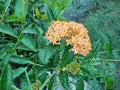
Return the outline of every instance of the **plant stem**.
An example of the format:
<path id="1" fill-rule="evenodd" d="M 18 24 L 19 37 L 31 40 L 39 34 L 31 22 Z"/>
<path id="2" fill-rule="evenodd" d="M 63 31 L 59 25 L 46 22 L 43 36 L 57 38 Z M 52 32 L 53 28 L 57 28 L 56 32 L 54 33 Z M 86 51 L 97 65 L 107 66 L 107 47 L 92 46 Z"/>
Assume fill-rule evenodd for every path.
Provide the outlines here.
<path id="1" fill-rule="evenodd" d="M 14 85 L 10 86 L 15 90 L 21 90 L 18 88 Z"/>
<path id="2" fill-rule="evenodd" d="M 16 43 L 12 51 L 14 51 L 17 47 L 20 41 L 22 34 L 22 30 L 24 27 L 24 23 L 23 21 L 20 29 L 20 35 L 19 35 Z"/>
<path id="3" fill-rule="evenodd" d="M 5 7 L 5 12 L 3 14 L 1 18 L 0 22 L 1 24 L 3 20 L 7 11 L 9 6 L 10 6 L 11 0 L 10 0 L 6 8 Z"/>
<path id="4" fill-rule="evenodd" d="M 39 90 L 43 90 L 44 87 L 49 81 L 55 73 L 53 73 L 53 74 L 49 76 L 49 77 L 43 84 L 39 89 Z"/>
<path id="5" fill-rule="evenodd" d="M 25 74 L 29 85 L 31 89 L 32 90 L 31 83 L 30 84 L 30 79 L 29 79 L 27 71 L 25 69 Z"/>
<path id="6" fill-rule="evenodd" d="M 39 66 L 42 67 L 44 65 L 42 65 L 35 63 L 29 63 L 35 66 Z"/>
<path id="7" fill-rule="evenodd" d="M 110 60 L 100 59 L 95 59 L 93 60 L 104 61 L 108 61 L 115 62 L 119 62 L 120 60 L 108 59 Z"/>
<path id="8" fill-rule="evenodd" d="M 116 49 L 118 50 L 112 50 L 112 52 L 115 52 L 120 51 L 120 49 Z M 100 54 L 107 53 L 104 51 L 102 52 L 97 52 Z"/>

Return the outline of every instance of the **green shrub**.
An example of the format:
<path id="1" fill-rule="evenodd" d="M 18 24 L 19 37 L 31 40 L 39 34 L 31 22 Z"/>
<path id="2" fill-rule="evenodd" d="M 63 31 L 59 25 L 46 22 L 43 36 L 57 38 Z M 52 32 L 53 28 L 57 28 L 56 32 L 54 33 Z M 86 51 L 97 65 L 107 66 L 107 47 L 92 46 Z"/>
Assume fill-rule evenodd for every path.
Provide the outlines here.
<path id="1" fill-rule="evenodd" d="M 67 21 L 62 15 L 65 9 L 73 0 L 0 0 L 0 38 L 0 73 L 0 90 L 46 90 L 44 89 L 51 90 L 61 89 L 70 90 L 83 90 L 85 86 L 85 82 L 89 83 L 91 89 L 96 90 L 100 87 L 100 90 L 104 89 L 106 90 L 113 89 L 114 81 L 114 77 L 115 66 L 112 61 L 116 61 L 110 58 L 113 53 L 112 49 L 111 38 L 111 33 L 109 37 L 106 33 L 101 33 L 95 34 L 97 35 L 101 34 L 102 38 L 98 37 L 94 37 L 92 30 L 105 30 L 105 28 L 110 29 L 106 26 L 100 22 L 104 21 L 104 18 L 99 21 L 99 17 L 104 17 L 102 12 L 96 11 L 100 15 L 92 14 L 86 21 L 85 26 L 88 28 L 90 35 L 92 44 L 92 50 L 87 56 L 83 56 L 79 54 L 75 54 L 71 51 L 68 50 L 72 47 L 66 44 L 63 39 L 59 45 L 54 45 L 47 40 L 45 36 L 49 26 L 52 21 Z M 117 20 L 117 18 L 113 16 L 112 20 Z M 108 18 L 110 16 L 107 14 L 104 15 Z M 115 25 L 119 25 L 116 22 Z M 94 42 L 92 42 L 92 39 L 94 39 Z M 103 26 L 98 26 L 101 24 Z M 114 27 L 115 29 L 118 27 Z M 103 50 L 103 52 L 99 51 Z"/>

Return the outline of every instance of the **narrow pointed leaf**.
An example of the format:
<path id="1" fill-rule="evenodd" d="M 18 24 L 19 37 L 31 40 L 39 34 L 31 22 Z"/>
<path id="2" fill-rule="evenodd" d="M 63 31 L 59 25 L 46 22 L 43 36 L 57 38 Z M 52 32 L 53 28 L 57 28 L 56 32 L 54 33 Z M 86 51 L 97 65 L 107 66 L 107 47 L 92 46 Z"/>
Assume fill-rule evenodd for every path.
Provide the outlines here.
<path id="1" fill-rule="evenodd" d="M 63 86 L 65 90 L 72 90 L 70 87 L 68 80 L 68 76 L 67 72 L 63 72 L 61 71 L 59 75 L 61 85 Z"/>
<path id="2" fill-rule="evenodd" d="M 15 14 L 17 17 L 24 16 L 24 18 L 27 14 L 28 10 L 28 0 L 17 0 L 15 6 Z"/>
<path id="3" fill-rule="evenodd" d="M 23 35 L 21 39 L 21 42 L 27 47 L 33 51 L 36 51 L 35 44 L 34 40 L 29 36 L 27 35 Z"/>
<path id="4" fill-rule="evenodd" d="M 15 78 L 22 74 L 27 68 L 19 67 L 21 68 L 18 68 L 14 70 L 13 71 L 13 78 Z"/>
<path id="5" fill-rule="evenodd" d="M 12 56 L 11 58 L 10 56 L 10 61 L 18 64 L 29 64 L 33 62 L 29 60 L 28 59 L 16 56 Z"/>
<path id="6" fill-rule="evenodd" d="M 54 90 L 56 82 L 56 75 L 54 75 L 50 80 L 48 88 L 48 90 Z"/>
<path id="7" fill-rule="evenodd" d="M 13 29 L 6 25 L 0 24 L 0 32 L 6 34 L 7 34 L 16 38 L 17 38 L 17 34 L 16 33 Z"/>
<path id="8" fill-rule="evenodd" d="M 108 56 L 109 57 L 112 53 L 112 49 L 111 40 L 110 36 L 102 33 L 103 41 L 104 44 L 103 48 L 106 52 Z"/>
<path id="9" fill-rule="evenodd" d="M 51 46 L 49 46 L 45 48 L 41 48 L 39 51 L 39 58 L 41 63 L 46 64 L 48 63 L 48 61 L 53 54 L 54 54 L 56 50 L 57 49 Z"/>
<path id="10" fill-rule="evenodd" d="M 6 22 L 22 22 L 26 19 L 25 18 L 24 16 L 20 16 L 18 17 L 14 14 L 9 16 L 8 16 L 5 21 Z"/>
<path id="11" fill-rule="evenodd" d="M 11 90 L 12 80 L 13 80 L 12 77 L 12 70 L 9 64 L 7 63 L 4 68 L 2 74 L 1 82 L 0 89 L 1 90 Z"/>

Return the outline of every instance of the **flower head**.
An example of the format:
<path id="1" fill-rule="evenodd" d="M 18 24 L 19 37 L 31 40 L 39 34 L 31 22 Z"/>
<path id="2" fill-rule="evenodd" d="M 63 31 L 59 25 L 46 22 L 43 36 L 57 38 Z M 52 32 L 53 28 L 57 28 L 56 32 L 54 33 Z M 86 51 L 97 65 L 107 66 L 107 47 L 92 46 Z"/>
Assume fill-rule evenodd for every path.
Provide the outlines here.
<path id="1" fill-rule="evenodd" d="M 54 44 L 58 45 L 59 43 L 60 45 L 60 40 L 63 39 L 66 41 L 67 45 L 70 45 L 74 47 L 70 50 L 74 51 L 74 53 L 77 53 L 82 55 L 85 56 L 88 54 L 91 49 L 91 45 L 90 40 L 89 38 L 87 29 L 84 27 L 84 25 L 76 23 L 77 22 L 73 22 L 59 21 L 53 21 L 48 29 L 48 30 L 46 34 L 46 38 L 51 42 Z"/>
<path id="2" fill-rule="evenodd" d="M 75 61 L 71 62 L 71 63 L 66 65 L 66 71 L 70 72 L 74 75 L 75 75 L 80 72 L 80 64 Z"/>

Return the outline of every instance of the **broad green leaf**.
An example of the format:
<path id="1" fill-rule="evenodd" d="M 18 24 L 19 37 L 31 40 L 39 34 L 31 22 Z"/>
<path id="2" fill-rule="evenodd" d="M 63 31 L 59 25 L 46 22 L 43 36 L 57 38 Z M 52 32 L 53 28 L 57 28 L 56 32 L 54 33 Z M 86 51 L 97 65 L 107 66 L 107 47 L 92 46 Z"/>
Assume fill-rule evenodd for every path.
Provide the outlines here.
<path id="1" fill-rule="evenodd" d="M 84 90 L 84 83 L 83 82 L 84 78 L 82 76 L 78 76 L 80 77 L 77 77 L 77 81 L 75 85 L 76 85 L 76 90 Z"/>
<path id="2" fill-rule="evenodd" d="M 24 45 L 20 45 L 16 48 L 19 50 L 31 51 L 32 50 Z"/>
<path id="3" fill-rule="evenodd" d="M 56 49 L 56 48 L 52 46 L 48 46 L 45 48 L 41 48 L 39 51 L 39 58 L 41 63 L 43 64 L 47 64 L 49 59 L 50 59 L 51 56 L 55 53 Z"/>
<path id="4" fill-rule="evenodd" d="M 36 48 L 35 43 L 33 39 L 32 37 L 31 39 L 31 37 L 27 35 L 23 35 L 20 41 L 27 47 L 33 51 L 36 52 L 36 49 L 35 46 Z"/>
<path id="5" fill-rule="evenodd" d="M 6 25 L 0 24 L 0 32 L 6 34 L 7 34 L 16 38 L 17 38 L 17 34 L 16 33 L 13 29 Z"/>
<path id="6" fill-rule="evenodd" d="M 11 90 L 12 81 L 13 81 L 12 75 L 12 71 L 11 67 L 7 62 L 6 65 L 4 67 L 2 74 L 1 82 L 0 86 L 0 90 Z"/>
<path id="7" fill-rule="evenodd" d="M 13 71 L 13 79 L 17 77 L 23 73 L 27 68 L 21 67 L 19 68 L 18 68 L 14 70 Z"/>
<path id="8" fill-rule="evenodd" d="M 22 16 L 26 17 L 28 10 L 28 0 L 17 0 L 15 6 L 15 15 L 18 17 Z"/>
<path id="9" fill-rule="evenodd" d="M 37 34 L 36 29 L 32 28 L 26 28 L 22 30 L 23 33 L 32 34 Z"/>
<path id="10" fill-rule="evenodd" d="M 74 55 L 74 53 L 72 52 L 65 51 L 62 56 L 62 62 L 61 67 L 64 67 L 68 64 L 73 61 Z"/>
<path id="11" fill-rule="evenodd" d="M 5 19 L 5 22 L 22 22 L 26 19 L 25 18 L 24 16 L 20 16 L 18 17 L 14 14 L 9 16 Z"/>
<path id="12" fill-rule="evenodd" d="M 47 14 L 49 22 L 51 22 L 52 20 L 56 20 L 55 19 L 52 9 L 50 7 L 46 6 Z"/>
<path id="13" fill-rule="evenodd" d="M 45 48 L 46 46 L 46 38 L 43 36 L 39 35 L 37 39 L 38 48 Z"/>
<path id="14" fill-rule="evenodd" d="M 37 77 L 41 77 L 46 74 L 46 70 L 48 70 L 44 67 L 41 67 L 39 70 Z"/>
<path id="15" fill-rule="evenodd" d="M 58 1 L 55 2 L 53 6 L 54 9 L 56 9 L 55 12 L 56 12 L 55 17 L 57 19 L 61 17 L 63 13 L 65 8 L 73 1 L 71 0 L 63 0 L 58 3 Z"/>
<path id="16" fill-rule="evenodd" d="M 103 41 L 104 44 L 103 48 L 106 52 L 108 56 L 109 58 L 110 56 L 112 53 L 112 51 L 111 40 L 110 36 L 102 33 Z"/>
<path id="17" fill-rule="evenodd" d="M 28 59 L 16 56 L 12 56 L 12 58 L 11 56 L 9 60 L 14 63 L 21 64 L 29 64 L 33 62 L 29 60 Z"/>
<path id="18" fill-rule="evenodd" d="M 39 51 L 39 58 L 41 63 L 46 64 L 48 62 L 45 62 L 46 50 L 43 48 L 42 47 Z"/>
<path id="19" fill-rule="evenodd" d="M 113 77 L 105 77 L 105 90 L 112 90 L 110 88 L 113 84 L 114 86 L 114 81 Z"/>
<path id="20" fill-rule="evenodd" d="M 67 72 L 64 72 L 60 71 L 59 76 L 60 82 L 62 86 L 63 86 L 65 90 L 72 90 L 70 87 L 68 80 L 68 76 Z"/>
<path id="21" fill-rule="evenodd" d="M 53 76 L 50 80 L 48 87 L 48 90 L 54 90 L 56 82 L 56 75 L 53 75 Z"/>
<path id="22" fill-rule="evenodd" d="M 0 59 L 3 59 L 7 54 L 7 50 L 5 49 L 8 49 L 4 47 L 0 47 L 1 48 L 3 49 L 0 49 L 1 50 L 0 55 Z"/>

